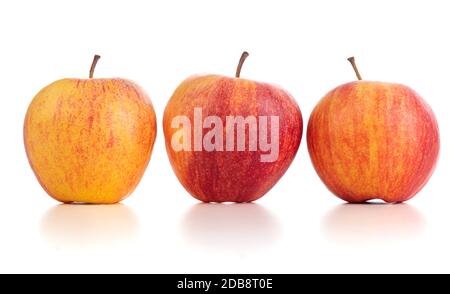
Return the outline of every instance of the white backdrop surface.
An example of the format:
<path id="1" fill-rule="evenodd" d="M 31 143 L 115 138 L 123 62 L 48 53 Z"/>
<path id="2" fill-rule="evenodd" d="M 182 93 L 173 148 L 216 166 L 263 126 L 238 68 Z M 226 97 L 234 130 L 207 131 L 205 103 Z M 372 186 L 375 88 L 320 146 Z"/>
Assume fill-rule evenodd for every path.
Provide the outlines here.
<path id="1" fill-rule="evenodd" d="M 84 272 L 216 273 L 407 272 L 450 272 L 450 205 L 449 172 L 450 42 L 448 35 L 450 7 L 447 1 L 199 1 L 28 1 L 0 1 L 0 177 L 2 181 L 0 197 L 0 272 Z M 308 156 L 304 136 L 297 156 L 287 173 L 269 193 L 255 204 L 233 205 L 201 205 L 185 191 L 171 170 L 165 150 L 161 124 L 164 107 L 177 85 L 188 76 L 198 73 L 233 75 L 242 50 L 251 52 L 240 75 L 245 78 L 280 84 L 295 97 L 303 113 L 305 125 L 314 106 L 323 95 L 336 86 L 355 79 L 353 70 L 345 58 L 355 55 L 364 79 L 404 83 L 419 92 L 435 110 L 441 133 L 441 154 L 435 173 L 426 187 L 408 203 L 400 205 L 346 205 L 327 190 L 314 171 Z M 48 197 L 36 180 L 26 160 L 22 136 L 23 119 L 28 105 L 33 97 L 41 88 L 55 80 L 67 77 L 86 78 L 92 58 L 95 53 L 102 55 L 96 70 L 96 77 L 122 77 L 134 80 L 146 89 L 152 100 L 158 117 L 158 135 L 150 164 L 140 184 L 132 196 L 118 206 L 63 206 Z"/>

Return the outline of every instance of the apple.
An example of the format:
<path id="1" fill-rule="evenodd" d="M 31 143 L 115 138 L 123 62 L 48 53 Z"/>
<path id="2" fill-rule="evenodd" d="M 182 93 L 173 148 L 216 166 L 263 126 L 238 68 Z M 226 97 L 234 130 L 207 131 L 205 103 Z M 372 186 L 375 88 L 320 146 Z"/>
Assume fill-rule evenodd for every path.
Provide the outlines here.
<path id="1" fill-rule="evenodd" d="M 434 170 L 439 155 L 439 133 L 437 121 L 429 105 L 414 90 L 401 84 L 367 81 L 362 80 L 353 57 L 349 58 L 359 80 L 339 86 L 324 96 L 311 113 L 307 130 L 307 144 L 312 163 L 319 176 L 331 192 L 348 202 L 359 203 L 377 199 L 390 203 L 403 202 L 417 194 L 428 181 Z"/>
<path id="2" fill-rule="evenodd" d="M 72 202 L 105 204 L 116 203 L 127 197 L 137 186 L 149 162 L 156 135 L 156 119 L 153 107 L 149 97 L 138 85 L 131 81 L 117 78 L 109 79 L 94 79 L 93 75 L 95 67 L 100 56 L 96 55 L 91 67 L 89 79 L 64 79 L 56 81 L 42 89 L 33 99 L 26 114 L 24 124 L 24 143 L 29 162 L 39 182 L 47 193 L 56 200 L 66 203 Z"/>
<path id="3" fill-rule="evenodd" d="M 192 196 L 203 202 L 250 202 L 258 199 L 268 192 L 284 174 L 296 155 L 302 136 L 302 118 L 300 110 L 293 97 L 279 86 L 240 78 L 241 67 L 249 53 L 243 52 L 234 78 L 218 75 L 196 75 L 188 78 L 180 84 L 168 102 L 164 112 L 163 125 L 167 153 L 173 169 L 180 182 Z"/>

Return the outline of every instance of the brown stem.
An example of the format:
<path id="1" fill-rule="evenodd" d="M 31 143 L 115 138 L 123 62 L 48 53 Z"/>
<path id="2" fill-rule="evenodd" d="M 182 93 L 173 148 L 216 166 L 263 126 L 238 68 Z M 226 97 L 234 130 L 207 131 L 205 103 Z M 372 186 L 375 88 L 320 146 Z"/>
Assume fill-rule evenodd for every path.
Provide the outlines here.
<path id="1" fill-rule="evenodd" d="M 249 53 L 245 51 L 244 51 L 241 56 L 239 62 L 236 72 L 236 78 L 239 78 L 240 76 L 241 71 L 243 64 L 245 60 L 249 55 Z"/>
<path id="2" fill-rule="evenodd" d="M 358 79 L 358 80 L 362 80 L 362 78 L 356 65 L 355 58 L 353 57 L 349 57 L 347 60 L 350 62 L 355 72 Z"/>
<path id="3" fill-rule="evenodd" d="M 93 78 L 96 65 L 101 56 L 97 55 L 95 55 L 91 66 L 89 74 L 89 78 L 91 79 Z"/>

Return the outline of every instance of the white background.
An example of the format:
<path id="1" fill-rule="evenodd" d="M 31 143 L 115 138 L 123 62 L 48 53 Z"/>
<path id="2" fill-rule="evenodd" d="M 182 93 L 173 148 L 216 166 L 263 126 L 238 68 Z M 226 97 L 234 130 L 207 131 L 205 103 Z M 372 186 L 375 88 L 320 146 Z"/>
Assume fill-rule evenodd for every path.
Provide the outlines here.
<path id="1" fill-rule="evenodd" d="M 0 272 L 62 272 L 236 273 L 395 272 L 450 272 L 450 231 L 449 158 L 448 154 L 450 83 L 450 10 L 447 1 L 206 1 L 0 1 L 0 179 Z M 202 205 L 187 194 L 172 172 L 165 151 L 161 124 L 164 107 L 177 85 L 189 75 L 200 73 L 233 75 L 242 50 L 251 52 L 242 70 L 242 77 L 279 84 L 294 95 L 303 113 L 305 125 L 314 106 L 323 95 L 336 86 L 355 79 L 353 71 L 346 58 L 355 54 L 363 79 L 405 83 L 420 93 L 436 112 L 441 132 L 441 154 L 436 171 L 426 187 L 412 200 L 402 205 L 347 205 L 327 191 L 312 168 L 303 138 L 298 154 L 287 173 L 272 190 L 255 204 L 235 205 Z M 47 196 L 34 177 L 25 156 L 22 137 L 23 120 L 28 104 L 40 89 L 55 80 L 67 77 L 86 78 L 92 58 L 95 53 L 102 55 L 96 70 L 96 77 L 124 77 L 134 80 L 146 89 L 154 104 L 158 119 L 158 135 L 149 167 L 134 194 L 119 206 L 62 206 Z"/>

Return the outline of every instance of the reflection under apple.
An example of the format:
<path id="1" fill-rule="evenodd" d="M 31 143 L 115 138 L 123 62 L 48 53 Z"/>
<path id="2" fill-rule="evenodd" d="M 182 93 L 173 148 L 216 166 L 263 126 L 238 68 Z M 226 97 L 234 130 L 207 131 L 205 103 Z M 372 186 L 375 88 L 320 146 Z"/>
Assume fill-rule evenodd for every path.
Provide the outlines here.
<path id="1" fill-rule="evenodd" d="M 419 235 L 423 230 L 425 226 L 425 220 L 421 213 L 411 205 L 404 204 L 369 203 L 371 204 L 343 204 L 336 207 L 326 214 L 323 220 L 322 226 L 322 230 L 326 237 L 334 241 L 349 243 L 381 242 L 397 240 L 412 239 Z"/>
<path id="2" fill-rule="evenodd" d="M 274 243 L 281 235 L 281 228 L 278 220 L 271 212 L 261 205 L 253 203 L 231 204 L 223 204 L 201 203 L 193 206 L 187 211 L 182 220 L 181 227 L 181 232 L 186 242 L 194 246 L 199 245 L 215 250 L 236 252 L 241 254 L 261 248 L 266 248 Z"/>
<path id="3" fill-rule="evenodd" d="M 138 232 L 139 223 L 137 218 L 132 209 L 122 204 L 104 205 L 60 204 L 49 209 L 42 218 L 40 230 L 43 238 L 51 244 L 60 247 L 78 249 L 113 245 L 125 242 L 136 236 Z"/>

